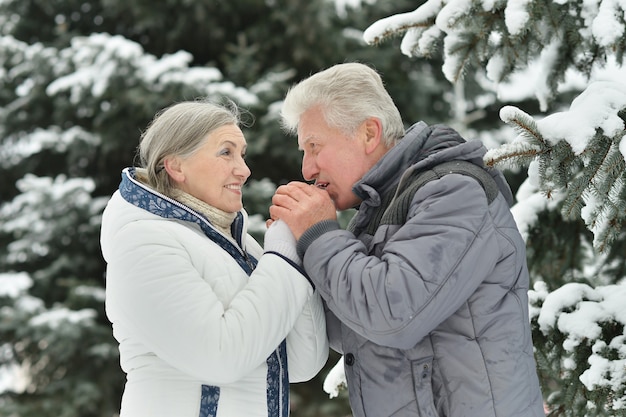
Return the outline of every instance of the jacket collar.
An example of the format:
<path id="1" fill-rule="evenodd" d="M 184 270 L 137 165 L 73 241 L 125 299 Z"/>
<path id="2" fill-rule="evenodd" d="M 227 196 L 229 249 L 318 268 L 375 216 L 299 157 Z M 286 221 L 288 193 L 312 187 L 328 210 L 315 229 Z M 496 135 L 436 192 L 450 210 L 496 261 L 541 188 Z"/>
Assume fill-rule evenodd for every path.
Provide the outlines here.
<path id="1" fill-rule="evenodd" d="M 486 150 L 480 141 L 467 142 L 452 128 L 441 125 L 428 126 L 425 122 L 418 122 L 409 128 L 404 137 L 375 164 L 353 188 L 353 192 L 367 205 L 376 207 L 380 205 L 382 196 L 395 189 L 403 177 L 415 171 L 427 169 L 439 163 L 455 159 L 468 160 L 483 166 L 482 157 Z"/>
<path id="2" fill-rule="evenodd" d="M 185 205 L 154 190 L 137 180 L 134 166 L 122 170 L 122 178 L 119 188 L 121 196 L 128 202 L 151 213 L 166 219 L 181 220 L 195 224 L 200 227 L 206 236 L 218 244 L 232 256 L 249 275 L 256 265 L 257 261 L 254 257 L 245 252 L 244 239 L 246 215 L 243 210 L 238 213 L 231 226 L 231 231 L 239 246 L 234 245 L 231 241 L 213 227 L 208 219 Z"/>

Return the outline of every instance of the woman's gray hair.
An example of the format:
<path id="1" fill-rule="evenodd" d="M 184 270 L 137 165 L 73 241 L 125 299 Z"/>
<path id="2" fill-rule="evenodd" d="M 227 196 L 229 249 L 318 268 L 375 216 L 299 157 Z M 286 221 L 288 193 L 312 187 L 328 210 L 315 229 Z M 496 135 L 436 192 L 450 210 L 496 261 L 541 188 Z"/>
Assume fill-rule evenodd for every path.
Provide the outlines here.
<path id="1" fill-rule="evenodd" d="M 174 185 L 164 167 L 164 161 L 166 157 L 178 156 L 184 158 L 190 157 L 204 144 L 208 135 L 220 127 L 227 125 L 241 125 L 240 110 L 234 102 L 230 101 L 220 104 L 200 100 L 176 103 L 158 112 L 141 136 L 138 149 L 139 163 L 140 167 L 137 171 L 138 177 L 148 185 L 164 195 L 171 196 Z"/>
<path id="2" fill-rule="evenodd" d="M 356 129 L 369 117 L 375 117 L 379 119 L 383 128 L 383 141 L 388 147 L 393 145 L 404 136 L 404 126 L 400 114 L 391 97 L 385 88 L 379 74 L 367 65 L 359 63 L 342 63 L 334 66 L 313 75 L 297 84 L 290 89 L 285 97 L 281 112 L 282 126 L 286 131 L 292 134 L 297 134 L 298 124 L 303 113 L 315 106 L 320 106 L 326 122 L 331 127 L 339 129 L 347 135 L 352 136 L 356 133 Z"/>

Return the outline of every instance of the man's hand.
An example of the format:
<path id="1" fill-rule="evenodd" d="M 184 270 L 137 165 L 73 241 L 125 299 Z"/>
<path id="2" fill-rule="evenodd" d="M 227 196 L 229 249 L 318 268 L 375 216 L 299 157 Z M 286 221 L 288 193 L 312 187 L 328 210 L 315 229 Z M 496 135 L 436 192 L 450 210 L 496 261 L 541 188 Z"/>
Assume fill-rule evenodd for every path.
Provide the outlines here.
<path id="1" fill-rule="evenodd" d="M 272 205 L 269 209 L 270 215 L 272 220 L 282 219 L 288 225 L 297 240 L 309 228 L 320 221 L 327 220 L 336 220 L 337 216 L 335 206 L 327 192 L 314 186 L 301 182 L 291 182 L 278 188 L 272 199 Z"/>

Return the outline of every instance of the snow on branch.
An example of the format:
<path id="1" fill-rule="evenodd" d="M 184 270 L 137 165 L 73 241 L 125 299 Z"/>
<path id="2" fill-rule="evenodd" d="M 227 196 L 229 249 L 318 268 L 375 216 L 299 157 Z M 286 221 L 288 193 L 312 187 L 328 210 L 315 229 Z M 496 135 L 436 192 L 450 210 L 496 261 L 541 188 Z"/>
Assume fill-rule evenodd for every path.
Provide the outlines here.
<path id="1" fill-rule="evenodd" d="M 542 351 L 551 352 L 548 356 L 539 355 L 539 359 L 549 363 L 553 373 L 562 381 L 579 380 L 587 390 L 585 394 L 573 398 L 570 405 L 573 409 L 575 403 L 583 408 L 592 407 L 607 411 L 612 415 L 622 415 L 626 410 L 626 339 L 624 332 L 626 325 L 626 310 L 623 303 L 626 298 L 626 285 L 621 284 L 593 287 L 582 283 L 569 283 L 549 293 L 545 282 L 537 282 L 529 292 L 531 319 L 534 327 L 533 339 L 537 341 L 542 340 L 547 344 Z"/>
<path id="2" fill-rule="evenodd" d="M 544 111 L 547 107 L 559 85 L 572 70 L 588 76 L 593 69 L 604 67 L 609 59 L 614 57 L 621 62 L 626 46 L 626 25 L 623 18 L 625 7 L 623 3 L 615 0 L 594 1 L 594 6 L 583 6 L 580 1 L 514 0 L 504 1 L 481 0 L 427 0 L 413 11 L 389 16 L 373 23 L 364 31 L 363 38 L 367 44 L 376 44 L 394 36 L 402 36 L 401 52 L 410 57 L 431 57 L 442 51 L 444 59 L 442 70 L 448 81 L 455 82 L 471 71 L 480 72 L 486 67 L 489 80 L 495 83 L 501 83 L 522 72 L 530 65 L 540 66 L 533 84 L 528 86 L 539 100 Z"/>
<path id="3" fill-rule="evenodd" d="M 145 88 L 160 91 L 172 86 L 177 88 L 187 87 L 198 92 L 197 96 L 204 95 L 223 94 L 232 97 L 239 103 L 246 105 L 258 103 L 258 97 L 246 89 L 235 86 L 232 82 L 223 80 L 221 72 L 216 67 L 189 67 L 193 57 L 187 51 L 179 51 L 173 54 L 167 54 L 159 58 L 144 51 L 141 45 L 118 35 L 114 36 L 107 34 L 93 34 L 86 37 L 75 37 L 68 48 L 60 50 L 58 59 L 63 65 L 51 65 L 56 71 L 57 78 L 48 85 L 46 91 L 49 97 L 69 93 L 70 101 L 75 104 L 92 97 L 98 98 L 106 95 L 108 91 L 115 87 L 116 82 L 121 82 L 130 87 L 141 85 Z"/>
<path id="4" fill-rule="evenodd" d="M 390 37 L 401 34 L 412 28 L 423 27 L 429 27 L 433 25 L 435 18 L 441 9 L 443 2 L 440 0 L 430 0 L 425 3 L 419 8 L 412 12 L 400 14 L 379 20 L 366 29 L 362 36 L 367 44 L 378 44 Z"/>
<path id="5" fill-rule="evenodd" d="M 330 398 L 334 398 L 338 396 L 341 390 L 346 389 L 347 386 L 347 382 L 344 370 L 344 360 L 342 356 L 333 367 L 329 372 L 324 381 L 323 387 L 324 391 L 328 393 Z"/>
<path id="6" fill-rule="evenodd" d="M 506 160 L 524 164 L 537 159 L 539 168 L 534 175 L 537 187 L 549 196 L 557 189 L 563 194 L 562 212 L 565 217 L 581 217 L 594 235 L 594 247 L 602 251 L 617 237 L 626 219 L 626 152 L 626 129 L 624 117 L 626 110 L 626 84 L 612 81 L 598 81 L 590 84 L 584 92 L 574 99 L 568 111 L 558 112 L 537 121 L 527 114 L 512 106 L 504 107 L 500 113 L 501 119 L 516 129 L 519 135 L 513 142 L 491 150 L 485 156 L 486 165 L 500 164 Z"/>

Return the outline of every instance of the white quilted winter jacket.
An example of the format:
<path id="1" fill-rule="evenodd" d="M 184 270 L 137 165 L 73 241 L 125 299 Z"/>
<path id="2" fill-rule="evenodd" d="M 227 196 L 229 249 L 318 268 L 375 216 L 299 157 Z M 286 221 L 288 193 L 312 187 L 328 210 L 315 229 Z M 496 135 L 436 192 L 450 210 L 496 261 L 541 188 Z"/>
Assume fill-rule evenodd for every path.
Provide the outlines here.
<path id="1" fill-rule="evenodd" d="M 257 242 L 245 233 L 246 215 L 243 211 L 242 247 L 259 261 L 250 277 L 229 253 L 209 238 L 198 225 L 191 222 L 161 217 L 127 201 L 118 190 L 112 197 L 103 214 L 101 241 L 103 255 L 108 264 L 106 279 L 106 312 L 113 326 L 113 334 L 119 343 L 121 367 L 128 376 L 122 402 L 121 417 L 240 417 L 283 417 L 288 415 L 288 388 L 286 362 L 290 382 L 307 381 L 324 366 L 328 353 L 323 309 L 319 296 L 298 269 L 277 254 L 264 254 Z M 132 174 L 125 170 L 122 182 L 152 192 L 132 179 Z M 286 349 L 277 349 L 286 338 Z M 166 204 L 157 198 L 157 204 Z"/>

